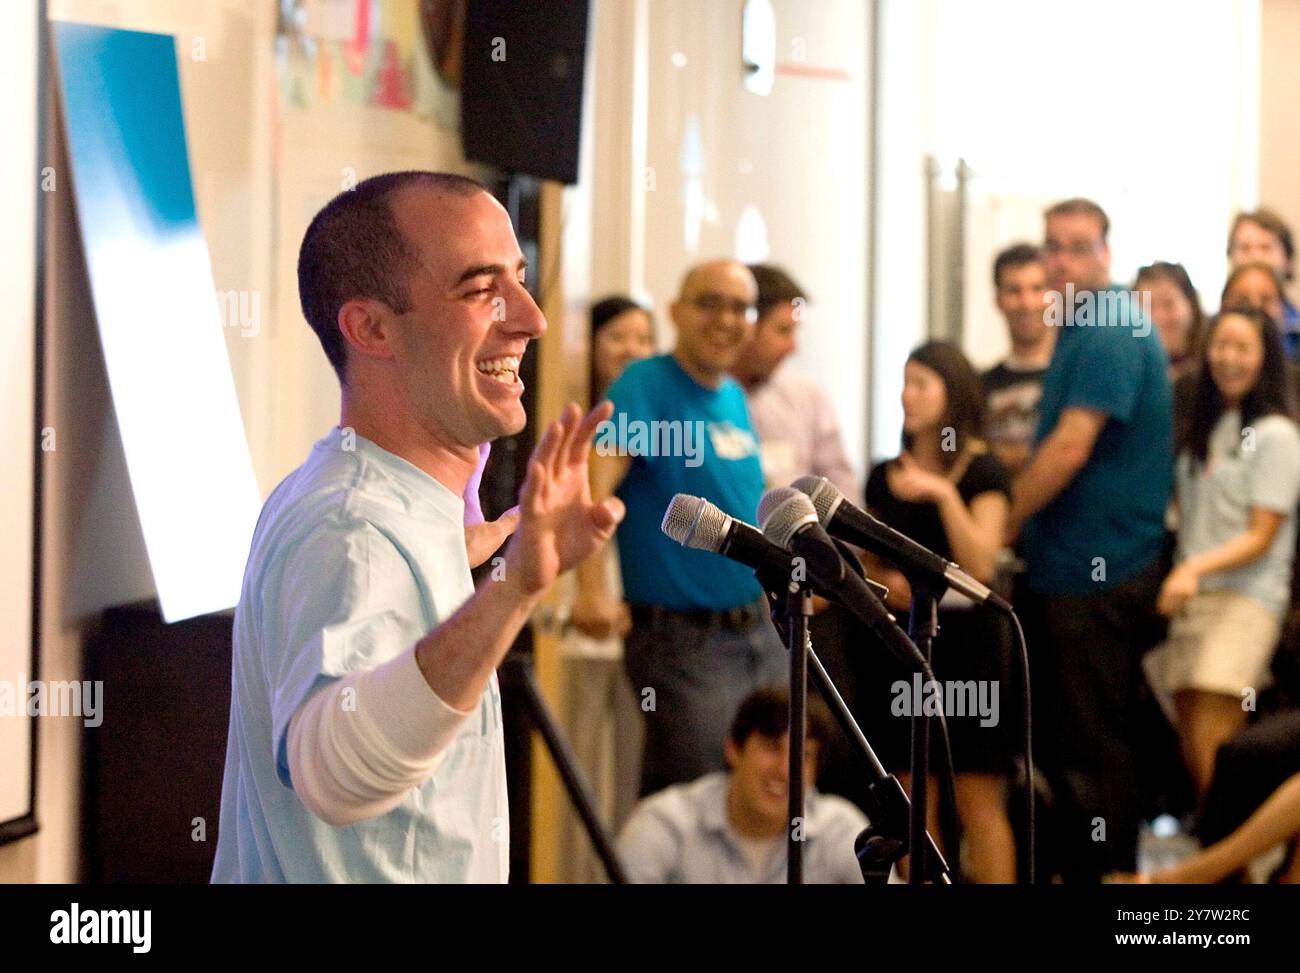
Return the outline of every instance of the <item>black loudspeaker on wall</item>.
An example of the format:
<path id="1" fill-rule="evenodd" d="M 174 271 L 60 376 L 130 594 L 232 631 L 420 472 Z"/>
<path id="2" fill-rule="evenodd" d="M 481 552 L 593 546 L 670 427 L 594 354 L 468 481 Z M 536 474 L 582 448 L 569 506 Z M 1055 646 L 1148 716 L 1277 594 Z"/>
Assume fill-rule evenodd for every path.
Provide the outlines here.
<path id="1" fill-rule="evenodd" d="M 588 12 L 588 0 L 529 0 L 469 0 L 464 40 L 461 111 L 463 144 L 466 157 L 510 173 L 523 173 L 573 184 L 577 179 Z"/>

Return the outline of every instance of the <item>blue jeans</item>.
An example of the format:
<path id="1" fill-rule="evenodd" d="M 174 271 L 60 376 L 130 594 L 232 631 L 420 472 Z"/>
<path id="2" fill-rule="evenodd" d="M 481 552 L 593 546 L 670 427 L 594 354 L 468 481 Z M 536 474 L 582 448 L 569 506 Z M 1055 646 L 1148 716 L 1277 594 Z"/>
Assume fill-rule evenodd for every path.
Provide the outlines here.
<path id="1" fill-rule="evenodd" d="M 725 768 L 723 744 L 740 703 L 756 689 L 788 685 L 789 665 L 787 650 L 768 618 L 764 601 L 759 622 L 742 630 L 722 621 L 698 622 L 670 613 L 659 614 L 649 623 L 636 622 L 626 639 L 624 662 L 639 707 L 645 720 L 645 736 L 641 775 L 641 795 L 648 795 L 673 784 L 694 780 L 705 774 Z"/>

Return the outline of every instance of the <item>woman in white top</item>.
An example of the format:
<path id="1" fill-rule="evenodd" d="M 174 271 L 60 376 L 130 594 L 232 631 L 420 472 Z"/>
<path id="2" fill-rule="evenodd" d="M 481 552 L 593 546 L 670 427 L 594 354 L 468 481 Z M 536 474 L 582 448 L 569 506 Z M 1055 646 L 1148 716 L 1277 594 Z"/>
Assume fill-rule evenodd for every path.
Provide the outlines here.
<path id="1" fill-rule="evenodd" d="M 1176 564 L 1161 588 L 1156 607 L 1171 620 L 1168 640 L 1144 659 L 1149 681 L 1178 732 L 1185 762 L 1202 797 L 1209 785 L 1218 748 L 1241 729 L 1257 692 L 1268 682 L 1270 664 L 1288 603 L 1296 537 L 1296 506 L 1300 491 L 1300 434 L 1294 420 L 1294 396 L 1277 324 L 1263 311 L 1241 307 L 1222 311 L 1209 323 L 1191 412 L 1176 451 L 1176 487 L 1180 521 Z"/>

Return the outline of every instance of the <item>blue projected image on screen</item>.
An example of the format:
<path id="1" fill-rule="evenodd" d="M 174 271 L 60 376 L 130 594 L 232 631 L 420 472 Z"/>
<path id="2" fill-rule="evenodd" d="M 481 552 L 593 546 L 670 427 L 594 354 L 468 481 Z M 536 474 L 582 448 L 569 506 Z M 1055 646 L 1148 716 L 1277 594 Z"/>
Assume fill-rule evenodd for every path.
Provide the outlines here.
<path id="1" fill-rule="evenodd" d="M 261 504 L 229 364 L 207 246 L 197 220 L 174 37 L 57 21 L 53 27 L 76 207 L 105 363 L 134 498 L 163 615 L 169 622 L 231 607 L 237 602 L 244 561 Z"/>

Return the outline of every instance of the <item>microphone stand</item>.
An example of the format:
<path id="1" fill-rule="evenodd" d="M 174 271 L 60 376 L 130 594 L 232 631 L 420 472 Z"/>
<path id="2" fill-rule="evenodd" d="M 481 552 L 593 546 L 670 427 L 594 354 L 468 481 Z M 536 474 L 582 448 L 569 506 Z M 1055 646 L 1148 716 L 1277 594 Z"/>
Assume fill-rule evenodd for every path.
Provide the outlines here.
<path id="1" fill-rule="evenodd" d="M 909 852 L 909 800 L 898 779 L 886 771 L 816 654 L 810 648 L 809 663 L 814 679 L 821 693 L 846 735 L 871 767 L 872 782 L 867 788 L 873 809 L 869 826 L 855 840 L 855 852 L 866 884 L 887 884 L 892 865 Z M 929 852 L 927 860 L 933 862 L 932 878 L 940 884 L 951 884 L 945 861 L 932 837 L 926 832 L 923 841 Z"/>
<path id="2" fill-rule="evenodd" d="M 927 845 L 919 838 L 926 833 L 926 818 L 930 739 L 930 721 L 924 707 L 928 688 L 923 683 L 919 700 L 914 700 L 911 721 L 911 749 L 910 753 L 911 799 L 909 830 L 909 847 L 914 849 L 909 870 L 909 884 L 919 885 L 925 882 Z M 912 597 L 908 628 L 908 634 L 927 663 L 931 661 L 933 640 L 938 634 L 938 598 L 930 589 L 912 581 Z"/>
<path id="3" fill-rule="evenodd" d="M 789 818 L 787 849 L 787 884 L 803 884 L 803 846 L 805 838 L 804 806 L 805 802 L 804 773 L 804 757 L 806 733 L 807 662 L 811 649 L 810 621 L 812 614 L 812 592 L 807 580 L 796 580 L 793 572 L 787 587 L 786 608 L 786 638 L 790 657 L 788 802 Z"/>
<path id="4" fill-rule="evenodd" d="M 919 840 L 909 834 L 909 800 L 898 779 L 885 769 L 812 647 L 807 623 L 811 615 L 811 593 L 805 584 L 758 568 L 754 573 L 768 597 L 774 623 L 791 651 L 791 752 L 789 776 L 789 810 L 792 824 L 788 846 L 787 883 L 796 884 L 802 880 L 802 842 L 793 841 L 794 822 L 803 818 L 804 792 L 803 782 L 804 714 L 806 707 L 806 677 L 809 668 L 822 696 L 845 733 L 871 769 L 872 782 L 867 788 L 873 807 L 870 826 L 859 835 L 854 847 L 866 884 L 886 884 L 892 864 L 906 855 L 911 847 L 923 847 L 929 851 L 924 860 L 930 863 L 933 880 L 941 884 L 951 884 L 946 862 L 933 839 L 925 829 L 922 816 Z M 796 642 L 796 629 L 802 629 L 802 634 Z M 800 712 L 795 719 L 796 698 Z M 837 541 L 842 553 L 847 550 Z"/>
<path id="5" fill-rule="evenodd" d="M 530 656 L 513 650 L 502 665 L 502 679 L 509 686 L 516 686 L 520 689 L 522 703 L 547 748 L 564 787 L 585 829 L 593 849 L 600 860 L 612 885 L 628 884 L 627 874 L 618 855 L 613 837 L 600 818 L 594 793 L 572 748 L 552 713 L 538 685 Z"/>

